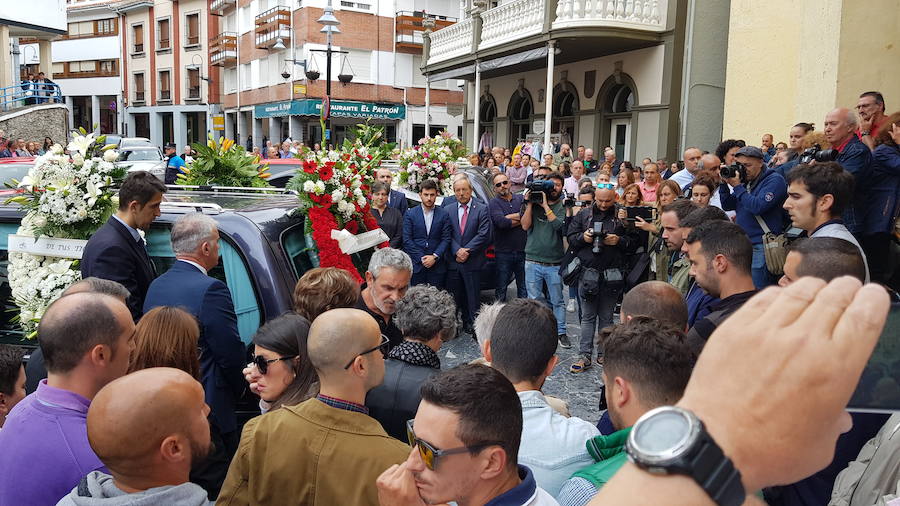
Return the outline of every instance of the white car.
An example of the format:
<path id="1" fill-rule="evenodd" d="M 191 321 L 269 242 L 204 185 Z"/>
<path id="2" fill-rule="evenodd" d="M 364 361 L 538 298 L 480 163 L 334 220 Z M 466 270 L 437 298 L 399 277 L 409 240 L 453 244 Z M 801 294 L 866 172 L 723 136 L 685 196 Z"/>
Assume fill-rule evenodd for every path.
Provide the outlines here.
<path id="1" fill-rule="evenodd" d="M 161 180 L 165 181 L 166 160 L 159 148 L 151 145 L 139 146 L 127 147 L 119 150 L 119 156 L 117 160 L 117 165 L 127 167 L 128 172 L 139 171 L 141 170 L 149 172 Z"/>

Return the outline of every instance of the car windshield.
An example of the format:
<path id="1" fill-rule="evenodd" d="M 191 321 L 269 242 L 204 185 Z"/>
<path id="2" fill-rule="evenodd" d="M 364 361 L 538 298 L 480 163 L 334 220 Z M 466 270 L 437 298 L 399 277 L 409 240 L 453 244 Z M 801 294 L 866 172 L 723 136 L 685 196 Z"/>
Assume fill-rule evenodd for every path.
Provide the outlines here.
<path id="1" fill-rule="evenodd" d="M 162 158 L 158 150 L 154 149 L 143 149 L 137 150 L 130 150 L 122 151 L 119 156 L 119 161 L 160 161 Z"/>
<path id="2" fill-rule="evenodd" d="M 4 188 L 6 183 L 12 184 L 13 179 L 20 181 L 23 179 L 33 165 L 32 161 L 27 163 L 8 163 L 0 164 L 0 189 Z"/>

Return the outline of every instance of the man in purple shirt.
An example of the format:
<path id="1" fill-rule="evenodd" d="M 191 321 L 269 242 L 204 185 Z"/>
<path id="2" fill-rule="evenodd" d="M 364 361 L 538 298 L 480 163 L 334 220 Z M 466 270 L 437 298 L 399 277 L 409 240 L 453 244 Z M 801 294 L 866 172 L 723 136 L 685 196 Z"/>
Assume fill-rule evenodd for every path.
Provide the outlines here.
<path id="1" fill-rule="evenodd" d="M 84 475 L 95 470 L 107 471 L 90 446 L 87 438 L 86 417 L 91 400 L 103 386 L 127 372 L 129 357 L 134 347 L 134 324 L 127 306 L 114 297 L 95 293 L 78 293 L 61 297 L 48 308 L 39 324 L 38 337 L 49 376 L 40 383 L 37 390 L 18 404 L 9 415 L 0 436 L 0 506 L 55 504 L 78 484 Z"/>

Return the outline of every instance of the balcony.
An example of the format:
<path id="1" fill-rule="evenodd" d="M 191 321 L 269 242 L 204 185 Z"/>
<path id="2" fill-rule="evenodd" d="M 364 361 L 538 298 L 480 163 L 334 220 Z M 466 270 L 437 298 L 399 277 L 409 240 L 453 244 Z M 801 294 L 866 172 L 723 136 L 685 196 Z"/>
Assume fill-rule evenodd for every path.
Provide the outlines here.
<path id="1" fill-rule="evenodd" d="M 290 42 L 290 17 L 291 13 L 289 7 L 285 6 L 276 6 L 260 14 L 255 17 L 255 44 L 258 49 L 267 49 L 274 45 L 279 37 L 287 47 Z"/>
<path id="2" fill-rule="evenodd" d="M 435 30 L 447 27 L 457 22 L 456 18 L 444 16 L 428 16 L 424 11 L 400 11 L 396 13 L 395 21 L 396 37 L 396 46 L 398 51 L 414 54 L 420 54 L 422 49 L 424 28 L 423 24 L 426 17 L 430 17 L 434 20 L 435 26 Z"/>
<path id="3" fill-rule="evenodd" d="M 488 50 L 488 55 L 516 49 L 517 44 L 527 47 L 534 47 L 541 43 L 540 35 L 548 35 L 552 38 L 565 38 L 567 30 L 576 29 L 575 37 L 585 37 L 585 30 L 595 30 L 607 38 L 629 39 L 636 32 L 644 32 L 644 37 L 655 36 L 666 29 L 666 16 L 669 0 L 511 0 L 479 13 L 482 21 L 480 33 L 473 34 L 474 24 L 472 17 L 432 33 L 428 66 L 468 55 L 475 59 L 475 53 Z M 623 30 L 632 33 L 623 35 Z"/>
<path id="4" fill-rule="evenodd" d="M 227 67 L 234 67 L 237 62 L 237 34 L 233 32 L 226 32 L 220 34 L 210 42 L 210 61 L 212 65 Z"/>
<path id="5" fill-rule="evenodd" d="M 236 6 L 236 0 L 213 0 L 210 4 L 210 11 L 216 12 L 220 14 L 226 10 L 232 7 Z"/>

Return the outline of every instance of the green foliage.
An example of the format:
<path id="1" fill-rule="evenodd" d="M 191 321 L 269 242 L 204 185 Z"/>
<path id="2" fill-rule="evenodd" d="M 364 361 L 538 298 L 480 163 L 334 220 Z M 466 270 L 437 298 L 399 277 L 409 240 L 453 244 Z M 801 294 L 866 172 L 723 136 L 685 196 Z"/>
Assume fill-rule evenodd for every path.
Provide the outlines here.
<path id="1" fill-rule="evenodd" d="M 217 141 L 211 136 L 206 144 L 195 143 L 191 145 L 197 153 L 192 163 L 184 169 L 186 173 L 179 175 L 177 183 L 181 185 L 209 185 L 239 187 L 252 187 L 263 188 L 272 186 L 266 181 L 269 176 L 267 164 L 261 164 L 258 157 L 248 154 L 244 148 L 230 139 L 225 139 L 221 137 Z"/>

